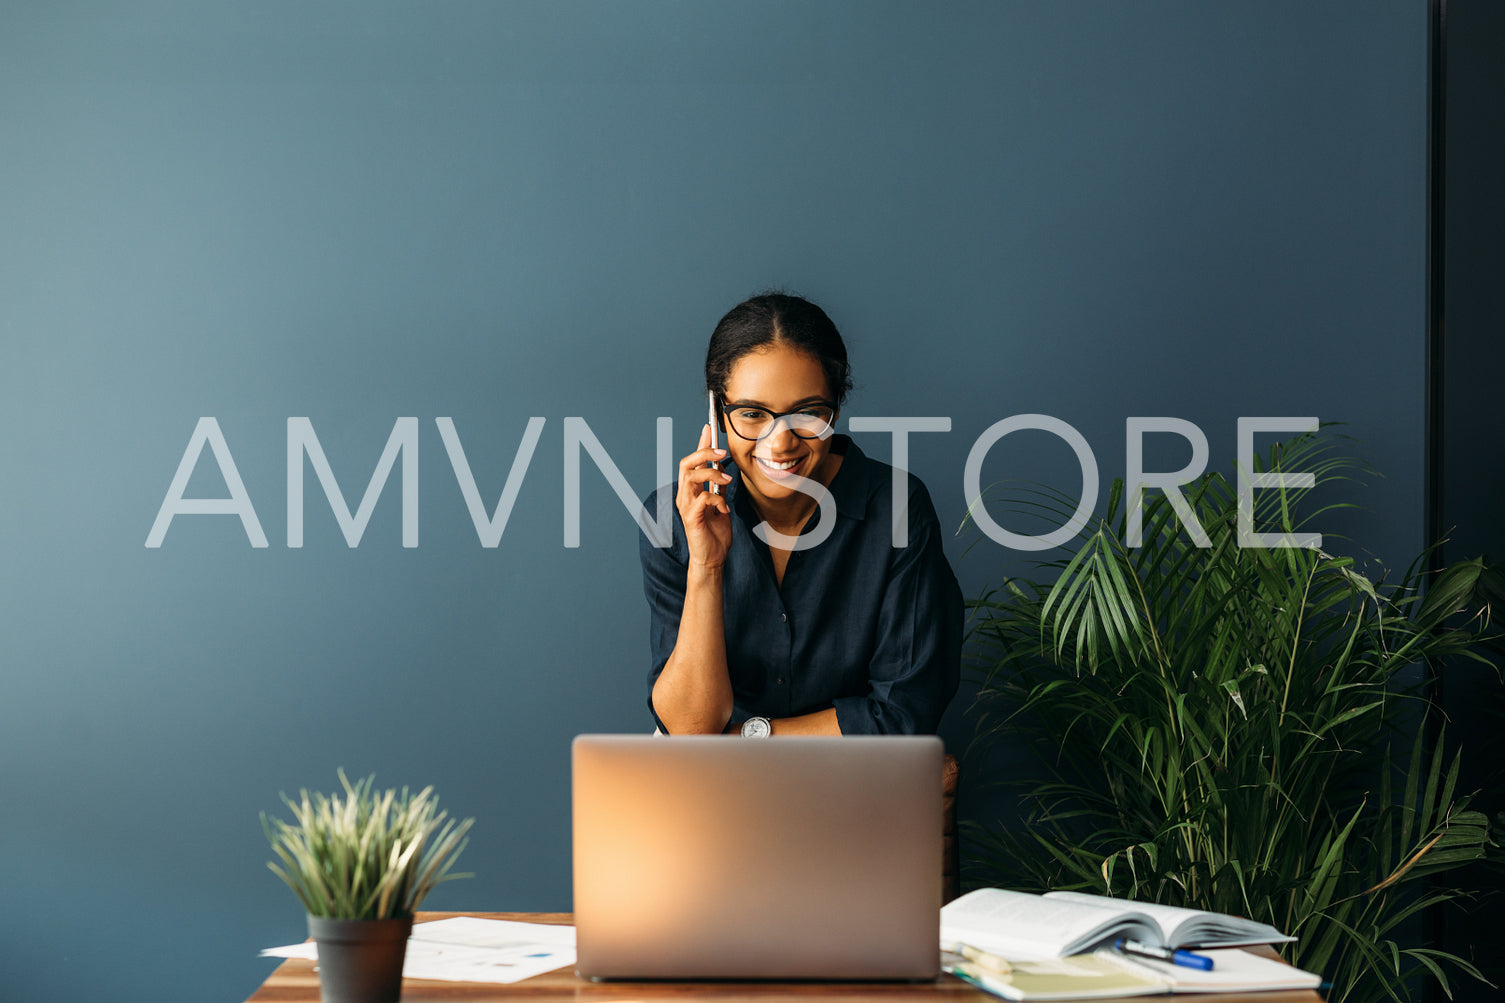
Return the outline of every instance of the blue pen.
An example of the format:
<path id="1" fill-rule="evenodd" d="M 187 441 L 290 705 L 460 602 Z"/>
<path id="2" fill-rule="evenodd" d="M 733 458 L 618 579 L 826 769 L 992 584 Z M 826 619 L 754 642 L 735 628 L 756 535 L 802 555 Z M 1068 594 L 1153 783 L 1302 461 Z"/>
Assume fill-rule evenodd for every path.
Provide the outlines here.
<path id="1" fill-rule="evenodd" d="M 1115 949 L 1126 954 L 1137 955 L 1163 961 L 1190 968 L 1206 971 L 1212 970 L 1214 966 L 1213 958 L 1178 949 L 1172 950 L 1121 938 L 1115 941 Z"/>

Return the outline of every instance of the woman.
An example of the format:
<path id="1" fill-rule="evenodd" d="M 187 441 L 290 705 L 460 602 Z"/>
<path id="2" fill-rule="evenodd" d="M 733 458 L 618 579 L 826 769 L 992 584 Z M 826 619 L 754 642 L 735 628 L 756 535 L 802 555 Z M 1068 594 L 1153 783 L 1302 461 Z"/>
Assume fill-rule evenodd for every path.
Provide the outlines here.
<path id="1" fill-rule="evenodd" d="M 707 388 L 715 398 L 724 449 L 712 449 L 710 425 L 703 428 L 698 449 L 680 461 L 673 544 L 661 550 L 642 540 L 642 564 L 651 617 L 650 711 L 664 733 L 819 734 L 932 733 L 958 684 L 962 625 L 961 591 L 942 550 L 939 523 L 928 494 L 918 478 L 908 476 L 907 546 L 893 547 L 894 471 L 833 430 L 851 382 L 844 343 L 821 308 L 797 297 L 769 293 L 749 299 L 724 316 L 711 336 L 705 367 Z"/>

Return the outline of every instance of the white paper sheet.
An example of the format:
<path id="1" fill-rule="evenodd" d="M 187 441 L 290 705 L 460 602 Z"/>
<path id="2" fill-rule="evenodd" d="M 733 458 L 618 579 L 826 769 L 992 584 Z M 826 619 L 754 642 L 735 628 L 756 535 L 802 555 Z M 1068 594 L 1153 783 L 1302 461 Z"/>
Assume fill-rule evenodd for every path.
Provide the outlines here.
<path id="1" fill-rule="evenodd" d="M 575 927 L 467 917 L 454 917 L 415 925 L 409 939 L 403 972 L 404 978 L 495 983 L 512 983 L 575 963 Z M 307 942 L 263 950 L 260 955 L 317 960 L 316 944 Z"/>

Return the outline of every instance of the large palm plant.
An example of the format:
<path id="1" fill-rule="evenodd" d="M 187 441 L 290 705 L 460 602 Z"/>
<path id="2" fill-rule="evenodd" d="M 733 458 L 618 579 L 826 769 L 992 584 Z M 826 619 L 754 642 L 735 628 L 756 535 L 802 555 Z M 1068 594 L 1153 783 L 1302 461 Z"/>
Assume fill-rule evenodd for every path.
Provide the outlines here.
<path id="1" fill-rule="evenodd" d="M 1105 517 L 1084 529 L 1074 554 L 1046 566 L 1046 581 L 1012 580 L 973 603 L 972 632 L 982 742 L 1009 732 L 1042 753 L 1042 775 L 1024 779 L 1025 828 L 971 831 L 973 877 L 1022 889 L 1072 888 L 1250 916 L 1300 937 L 1288 959 L 1329 977 L 1334 1001 L 1406 997 L 1411 976 L 1429 973 L 1446 986 L 1445 964 L 1478 974 L 1463 960 L 1415 946 L 1418 912 L 1458 894 L 1426 879 L 1480 856 L 1487 841 L 1487 822 L 1455 788 L 1458 760 L 1444 760 L 1442 740 L 1423 742 L 1428 706 L 1414 694 L 1421 668 L 1445 656 L 1471 657 L 1481 620 L 1458 622 L 1482 569 L 1476 560 L 1441 572 L 1422 595 L 1417 565 L 1395 584 L 1370 579 L 1351 560 L 1314 549 L 1239 547 L 1237 490 L 1221 475 L 1205 475 L 1183 491 L 1211 546 L 1195 547 L 1164 494 L 1145 499 L 1143 545 L 1128 546 L 1122 481 L 1114 485 Z M 1308 436 L 1273 450 L 1258 469 L 1314 472 L 1318 493 L 1328 494 L 1359 467 L 1323 438 Z M 1294 534 L 1304 526 L 1299 510 L 1308 490 L 1254 491 L 1254 521 L 1261 529 Z M 1036 491 L 1028 503 L 1069 514 L 1075 503 Z"/>

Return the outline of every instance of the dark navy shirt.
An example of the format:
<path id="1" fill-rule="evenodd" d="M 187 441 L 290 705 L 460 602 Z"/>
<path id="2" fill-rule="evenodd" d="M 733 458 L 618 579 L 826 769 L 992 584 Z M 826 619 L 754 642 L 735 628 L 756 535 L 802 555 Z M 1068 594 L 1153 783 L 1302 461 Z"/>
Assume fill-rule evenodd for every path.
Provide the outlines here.
<path id="1" fill-rule="evenodd" d="M 835 708 L 842 734 L 933 733 L 958 686 L 963 619 L 961 590 L 944 554 L 938 518 L 923 483 L 908 475 L 908 545 L 893 548 L 893 467 L 866 457 L 848 437 L 836 436 L 831 449 L 844 457 L 829 487 L 836 508 L 836 525 L 824 543 L 790 553 L 781 587 L 768 548 L 752 532 L 760 520 L 733 464 L 726 465 L 734 480 L 725 487 L 733 517 L 732 541 L 723 570 L 727 660 L 734 696 L 733 724 L 754 716 L 785 718 Z M 672 546 L 660 549 L 640 537 L 645 590 L 650 609 L 649 711 L 653 713 L 651 690 L 674 648 L 686 591 L 688 548 L 683 525 L 676 510 Z M 818 508 L 803 531 L 812 533 L 821 518 Z M 655 497 L 644 500 L 650 515 L 656 514 Z"/>

